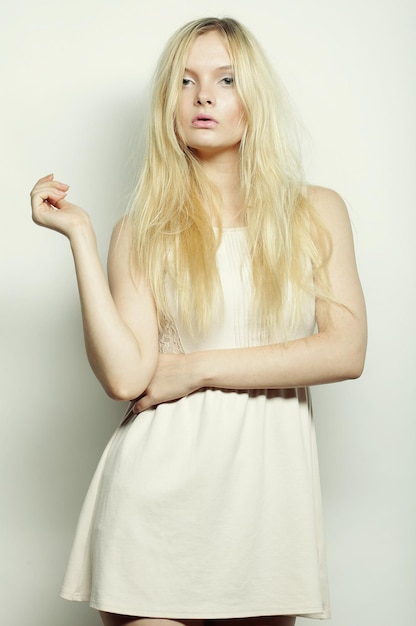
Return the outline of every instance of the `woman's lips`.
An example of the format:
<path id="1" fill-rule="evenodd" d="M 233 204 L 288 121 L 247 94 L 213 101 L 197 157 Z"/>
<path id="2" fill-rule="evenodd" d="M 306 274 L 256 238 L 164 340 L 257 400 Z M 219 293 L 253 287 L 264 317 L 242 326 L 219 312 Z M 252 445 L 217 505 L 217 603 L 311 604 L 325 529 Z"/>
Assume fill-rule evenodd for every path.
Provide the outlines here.
<path id="1" fill-rule="evenodd" d="M 215 119 L 208 115 L 199 114 L 192 119 L 192 126 L 196 127 L 197 128 L 211 128 L 215 127 L 218 123 Z"/>

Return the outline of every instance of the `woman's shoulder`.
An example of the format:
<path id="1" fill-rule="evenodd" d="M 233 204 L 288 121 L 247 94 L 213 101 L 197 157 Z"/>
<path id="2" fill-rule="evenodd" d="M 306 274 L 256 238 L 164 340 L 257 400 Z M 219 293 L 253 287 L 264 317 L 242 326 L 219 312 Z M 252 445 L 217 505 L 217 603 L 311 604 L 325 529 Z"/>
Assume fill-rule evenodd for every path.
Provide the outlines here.
<path id="1" fill-rule="evenodd" d="M 315 185 L 306 185 L 306 193 L 308 201 L 317 209 L 323 209 L 326 207 L 345 207 L 345 203 L 340 194 L 331 188 Z"/>
<path id="2" fill-rule="evenodd" d="M 127 243 L 130 248 L 130 243 L 132 232 L 132 223 L 131 216 L 127 215 L 120 219 L 115 225 L 112 232 L 111 241 L 110 246 L 115 247 L 122 245 L 124 247 Z"/>
<path id="3" fill-rule="evenodd" d="M 108 266 L 109 268 L 122 266 L 124 272 L 125 265 L 130 263 L 130 253 L 132 245 L 132 232 L 131 219 L 127 216 L 119 220 L 114 227 L 112 233 L 108 253 Z"/>
<path id="4" fill-rule="evenodd" d="M 348 210 L 345 202 L 338 192 L 332 189 L 315 185 L 308 185 L 306 188 L 306 196 L 308 201 L 312 206 L 316 212 L 320 220 L 328 227 L 332 224 L 336 223 L 349 222 Z"/>

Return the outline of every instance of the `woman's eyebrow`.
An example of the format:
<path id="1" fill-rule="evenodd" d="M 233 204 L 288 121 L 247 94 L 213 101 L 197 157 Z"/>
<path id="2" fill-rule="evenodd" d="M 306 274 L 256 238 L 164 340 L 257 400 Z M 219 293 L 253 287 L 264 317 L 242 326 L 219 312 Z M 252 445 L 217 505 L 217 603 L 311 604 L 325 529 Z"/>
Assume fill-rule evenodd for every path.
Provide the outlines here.
<path id="1" fill-rule="evenodd" d="M 232 65 L 226 65 L 215 68 L 214 72 L 215 71 L 233 71 L 234 69 Z M 184 67 L 184 72 L 195 73 L 195 71 L 191 68 Z"/>

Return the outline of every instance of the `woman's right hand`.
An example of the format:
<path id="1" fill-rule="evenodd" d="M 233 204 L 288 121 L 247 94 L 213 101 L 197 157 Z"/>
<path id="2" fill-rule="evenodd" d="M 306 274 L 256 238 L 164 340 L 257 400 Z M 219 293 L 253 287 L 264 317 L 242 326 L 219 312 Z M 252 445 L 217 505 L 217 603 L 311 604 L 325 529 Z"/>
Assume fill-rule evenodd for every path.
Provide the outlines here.
<path id="1" fill-rule="evenodd" d="M 64 235 L 70 239 L 80 228 L 84 227 L 91 228 L 91 224 L 88 214 L 81 208 L 65 200 L 69 186 L 63 183 L 54 180 L 54 175 L 51 174 L 40 179 L 35 185 L 31 192 L 32 219 L 38 225 L 54 230 Z"/>

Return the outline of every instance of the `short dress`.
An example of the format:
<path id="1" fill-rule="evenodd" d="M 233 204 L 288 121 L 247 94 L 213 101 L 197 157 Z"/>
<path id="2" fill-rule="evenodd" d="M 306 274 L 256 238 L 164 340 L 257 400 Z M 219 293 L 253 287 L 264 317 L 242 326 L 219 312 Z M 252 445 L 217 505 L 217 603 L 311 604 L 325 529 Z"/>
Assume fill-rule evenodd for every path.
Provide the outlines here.
<path id="1" fill-rule="evenodd" d="M 61 595 L 68 600 L 88 601 L 93 608 L 119 614 L 178 619 L 204 619 L 291 615 L 323 619 L 329 618 L 329 609 L 316 438 L 308 388 L 230 390 L 211 388 L 198 391 L 176 401 L 165 403 L 122 421 L 104 451 L 88 491 L 81 513 Z M 252 346 L 258 343 L 250 328 L 251 273 L 245 228 L 224 229 L 217 254 L 217 264 L 223 292 L 224 307 L 204 340 L 191 339 L 176 312 L 174 286 L 168 286 L 174 322 L 167 325 L 160 339 L 161 352 L 184 352 Z M 315 308 L 312 296 L 305 296 L 305 317 L 291 338 L 307 337 L 315 330 Z"/>

